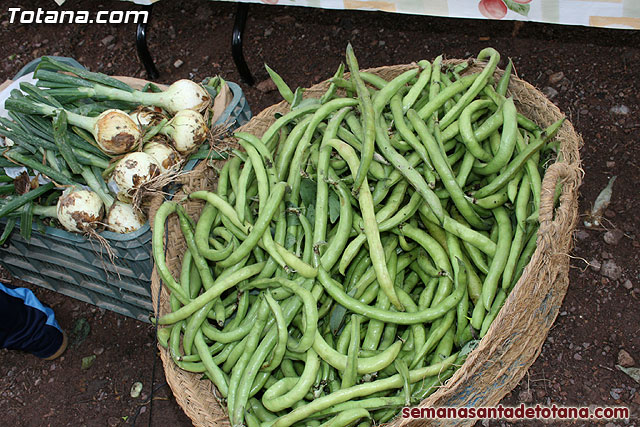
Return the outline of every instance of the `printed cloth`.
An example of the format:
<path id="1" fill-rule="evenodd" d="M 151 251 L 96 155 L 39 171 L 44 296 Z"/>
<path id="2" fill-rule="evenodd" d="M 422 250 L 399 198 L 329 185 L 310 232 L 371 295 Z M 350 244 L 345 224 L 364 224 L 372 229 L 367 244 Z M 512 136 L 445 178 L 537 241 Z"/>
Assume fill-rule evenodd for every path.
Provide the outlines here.
<path id="1" fill-rule="evenodd" d="M 497 19 L 531 21 L 560 24 L 627 29 L 640 29 L 640 0 L 238 0 L 249 3 L 260 3 L 272 5 L 301 6 L 330 9 L 369 10 L 422 15 L 462 18 Z M 141 5 L 150 5 L 161 0 L 125 0 Z"/>

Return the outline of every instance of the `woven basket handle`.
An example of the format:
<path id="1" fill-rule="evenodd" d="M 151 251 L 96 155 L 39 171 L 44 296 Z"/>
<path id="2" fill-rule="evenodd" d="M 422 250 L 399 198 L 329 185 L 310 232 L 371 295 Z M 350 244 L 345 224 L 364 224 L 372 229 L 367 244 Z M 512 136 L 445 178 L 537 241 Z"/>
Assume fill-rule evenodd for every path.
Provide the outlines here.
<path id="1" fill-rule="evenodd" d="M 546 171 L 542 182 L 539 213 L 540 229 L 540 234 L 544 235 L 549 233 L 554 234 L 572 221 L 571 207 L 575 193 L 574 189 L 578 186 L 579 181 L 577 169 L 564 162 L 559 162 L 551 165 Z M 562 191 L 559 199 L 560 203 L 557 209 L 554 210 L 554 201 L 556 189 L 556 185 L 560 180 L 562 184 Z"/>

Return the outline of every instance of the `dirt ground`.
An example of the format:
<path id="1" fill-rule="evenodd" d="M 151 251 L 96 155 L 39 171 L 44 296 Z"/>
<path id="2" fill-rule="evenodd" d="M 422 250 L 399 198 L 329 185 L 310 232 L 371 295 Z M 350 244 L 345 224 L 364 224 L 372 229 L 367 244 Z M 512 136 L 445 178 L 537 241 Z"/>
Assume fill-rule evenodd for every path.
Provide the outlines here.
<path id="1" fill-rule="evenodd" d="M 244 53 L 258 83 L 268 79 L 262 65 L 267 62 L 293 87 L 306 87 L 330 77 L 343 59 L 347 41 L 352 43 L 362 68 L 406 63 L 443 55 L 450 58 L 467 58 L 489 45 L 514 61 L 519 76 L 544 91 L 565 112 L 585 141 L 581 154 L 585 176 L 579 199 L 581 215 L 587 212 L 612 175 L 618 175 L 603 229 L 586 229 L 580 220 L 571 261 L 570 287 L 561 310 L 540 355 L 518 387 L 503 400 L 505 405 L 534 404 L 625 406 L 631 408 L 632 420 L 608 422 L 607 426 L 639 426 L 640 384 L 616 368 L 618 363 L 640 367 L 640 232 L 638 185 L 640 169 L 640 32 L 524 23 L 461 20 L 381 13 L 336 11 L 251 4 L 244 39 Z M 87 337 L 80 335 L 61 359 L 48 363 L 17 352 L 0 351 L 0 424 L 16 426 L 111 426 L 122 425 L 187 426 L 191 424 L 166 386 L 151 326 L 28 284 L 40 298 L 54 308 L 61 326 L 70 331 L 83 319 L 90 326 Z M 276 91 L 266 92 L 242 83 L 231 58 L 230 45 L 235 4 L 199 1 L 164 1 L 155 6 L 149 31 L 149 46 L 161 74 L 159 82 L 170 82 L 179 78 L 199 79 L 216 74 L 240 84 L 254 113 L 280 100 Z M 135 25 L 10 25 L 8 7 L 55 9 L 52 0 L 25 1 L 13 0 L 0 10 L 0 81 L 13 76 L 24 64 L 41 55 L 71 56 L 92 70 L 115 75 L 146 76 L 136 54 L 134 41 Z M 118 1 L 66 1 L 64 10 L 130 9 L 138 6 Z M 130 398 L 130 388 L 135 381 L 143 382 L 142 396 Z M 96 355 L 92 367 L 82 370 L 82 358 Z M 484 424 L 507 425 L 503 420 Z M 148 401 L 153 386 L 153 402 Z"/>

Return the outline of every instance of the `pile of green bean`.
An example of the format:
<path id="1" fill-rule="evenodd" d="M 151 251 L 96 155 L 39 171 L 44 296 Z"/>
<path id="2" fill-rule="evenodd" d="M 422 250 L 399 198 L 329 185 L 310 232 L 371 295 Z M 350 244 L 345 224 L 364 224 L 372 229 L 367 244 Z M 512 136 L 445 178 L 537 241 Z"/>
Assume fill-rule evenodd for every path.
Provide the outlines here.
<path id="1" fill-rule="evenodd" d="M 171 312 L 158 319 L 160 340 L 180 368 L 203 374 L 214 383 L 233 426 L 369 426 L 393 419 L 401 407 L 418 404 L 454 373 L 477 340 L 484 336 L 535 249 L 541 181 L 545 163 L 555 154 L 555 145 L 549 142 L 563 121 L 544 130 L 516 110 L 513 99 L 506 97 L 511 65 L 497 82 L 493 77 L 500 55 L 492 48 L 483 49 L 476 58 L 484 65 L 480 72 L 470 73 L 468 61 L 451 67 L 437 57 L 432 64 L 425 60 L 389 81 L 359 69 L 351 45 L 347 49 L 348 80 L 341 66 L 323 97 L 303 100 L 299 90 L 294 92 L 273 71 L 269 71 L 291 110 L 277 118 L 261 138 L 241 131 L 234 135 L 242 148 L 220 169 L 216 191 L 195 191 L 188 198 L 207 201 L 196 224 L 177 202 L 165 202 L 156 213 L 152 245 L 158 273 L 171 292 Z M 187 245 L 179 280 L 172 276 L 164 260 L 165 222 L 175 212 Z"/>

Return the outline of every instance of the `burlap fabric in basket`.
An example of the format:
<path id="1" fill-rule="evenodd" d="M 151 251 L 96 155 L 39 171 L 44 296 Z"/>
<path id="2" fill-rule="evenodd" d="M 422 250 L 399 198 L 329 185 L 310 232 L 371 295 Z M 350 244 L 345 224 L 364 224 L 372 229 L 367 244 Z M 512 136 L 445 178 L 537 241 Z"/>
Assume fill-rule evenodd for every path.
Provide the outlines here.
<path id="1" fill-rule="evenodd" d="M 582 141 L 570 123 L 566 120 L 557 137 L 561 142 L 561 161 L 549 166 L 543 181 L 539 216 L 540 222 L 536 251 L 487 334 L 450 380 L 435 393 L 421 403 L 420 407 L 435 407 L 490 406 L 498 404 L 503 397 L 514 388 L 537 357 L 549 330 L 557 315 L 568 286 L 569 252 L 572 248 L 572 235 L 577 217 L 577 193 L 581 180 L 579 151 Z M 174 364 L 168 351 L 159 347 L 167 380 L 178 403 L 196 426 L 229 426 L 225 412 L 216 399 L 216 392 L 210 381 L 201 379 L 201 375 L 182 371 Z M 564 116 L 559 109 L 530 84 L 513 77 L 509 87 L 518 109 L 544 128 Z M 182 257 L 186 247 L 175 215 L 169 220 L 168 231 L 167 264 L 176 278 L 179 274 Z M 182 200 L 190 191 L 214 188 L 215 170 L 201 164 L 193 175 L 186 178 L 183 189 L 175 196 Z M 239 129 L 260 136 L 275 121 L 274 113 L 286 111 L 289 105 L 283 102 L 269 107 Z M 412 420 L 399 418 L 388 424 L 395 427 L 413 425 L 470 425 L 474 421 L 436 420 Z M 398 65 L 367 70 L 389 80 L 416 65 Z M 320 97 L 329 85 L 327 81 L 308 88 L 305 94 L 310 97 Z M 202 207 L 200 201 L 188 201 L 185 208 L 196 219 Z M 160 315 L 169 311 L 168 294 L 164 285 L 160 297 Z M 160 281 L 155 271 L 152 280 L 152 294 L 156 308 Z M 553 210 L 553 198 L 557 181 L 563 184 L 558 208 Z M 156 199 L 152 207 L 152 216 L 161 201 Z M 447 63 L 458 63 L 462 61 L 451 60 Z M 496 79 L 503 73 L 498 70 Z"/>

